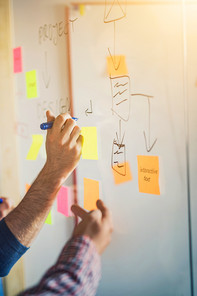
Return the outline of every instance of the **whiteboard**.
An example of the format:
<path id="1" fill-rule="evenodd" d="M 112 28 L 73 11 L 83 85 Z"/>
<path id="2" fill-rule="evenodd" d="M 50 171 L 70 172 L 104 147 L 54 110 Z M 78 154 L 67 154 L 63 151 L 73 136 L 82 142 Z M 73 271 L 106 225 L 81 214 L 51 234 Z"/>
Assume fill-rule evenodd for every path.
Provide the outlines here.
<path id="1" fill-rule="evenodd" d="M 65 19 L 65 1 L 49 0 L 40 1 L 20 0 L 13 0 L 13 48 L 22 47 L 22 72 L 14 74 L 15 84 L 15 94 L 17 114 L 17 121 L 15 127 L 17 135 L 19 148 L 20 185 L 21 199 L 25 194 L 25 186 L 32 183 L 43 166 L 46 158 L 44 145 L 46 132 L 40 130 L 40 124 L 46 121 L 45 113 L 47 109 L 51 109 L 56 116 L 61 112 L 66 112 L 70 110 L 70 101 L 68 89 L 67 55 L 66 50 L 67 46 L 66 42 L 68 25 Z M 64 244 L 70 237 L 74 222 L 72 218 L 68 218 L 57 212 L 57 203 L 55 202 L 52 212 L 54 224 L 50 225 L 45 224 L 37 238 L 30 249 L 25 256 L 25 279 L 26 287 L 30 287 L 38 282 L 46 270 L 54 264 Z M 25 73 L 36 69 L 38 94 L 36 98 L 27 99 L 26 86 Z M 43 135 L 44 141 L 36 160 L 27 160 L 26 157 L 32 144 L 32 135 Z M 65 185 L 73 185 L 73 179 L 71 176 Z"/>
<path id="2" fill-rule="evenodd" d="M 197 63 L 196 58 L 197 41 L 196 36 L 196 5 L 191 3 L 185 8 L 186 22 L 184 26 L 181 3 L 143 2 L 135 2 L 123 7 L 119 20 L 115 24 L 106 21 L 108 6 L 100 5 L 70 6 L 70 16 L 65 19 L 65 6 L 69 1 L 57 0 L 13 0 L 13 47 L 22 46 L 23 72 L 15 74 L 15 93 L 17 113 L 16 132 L 18 136 L 21 198 L 25 195 L 25 185 L 32 183 L 45 161 L 44 144 L 35 161 L 27 161 L 26 157 L 32 142 L 32 134 L 46 134 L 39 129 L 40 123 L 46 120 L 45 112 L 48 107 L 57 115 L 61 112 L 69 111 L 73 104 L 74 115 L 79 117 L 79 126 L 84 127 L 97 126 L 98 146 L 98 160 L 81 159 L 77 172 L 77 184 L 79 204 L 84 205 L 84 186 L 83 179 L 87 178 L 99 181 L 100 196 L 113 212 L 114 230 L 112 242 L 102 257 L 103 273 L 98 295 L 145 295 L 149 296 L 168 295 L 190 295 L 191 271 L 189 244 L 187 169 L 185 131 L 185 97 L 189 106 L 187 115 L 189 119 L 189 159 L 192 235 L 194 294 L 197 290 L 197 242 L 196 229 L 197 225 L 196 180 L 196 152 L 197 144 L 196 129 L 196 67 Z M 74 224 L 73 218 L 66 218 L 57 212 L 56 202 L 53 208 L 54 225 L 45 225 L 30 250 L 25 256 L 25 267 L 26 287 L 32 286 L 55 261 L 65 242 L 70 237 Z M 106 59 L 109 54 L 109 49 L 112 54 L 125 56 L 128 71 L 126 84 L 129 80 L 129 99 L 120 112 L 114 109 L 111 89 L 114 80 L 110 79 L 107 69 Z M 159 183 L 160 195 L 139 193 L 137 156 L 156 156 L 159 160 Z M 124 133 L 125 160 L 129 163 L 133 180 L 117 185 L 114 182 L 112 166 L 114 141 L 123 137 Z M 33 99 L 27 99 L 25 80 L 25 72 L 36 69 L 38 86 L 38 97 Z M 70 38 L 70 54 L 71 70 L 67 58 L 67 32 Z M 69 92 L 69 76 L 72 81 L 72 92 Z M 65 185 L 73 185 L 72 176 Z M 184 55 L 184 45 L 187 49 L 187 56 Z M 67 31 L 69 21 L 71 30 Z M 184 29 L 187 36 L 184 40 Z"/>
<path id="3" fill-rule="evenodd" d="M 106 203 L 112 211 L 114 222 L 114 231 L 112 243 L 102 257 L 103 273 L 98 295 L 148 295 L 152 296 L 165 295 L 191 295 L 190 285 L 191 281 L 190 272 L 191 268 L 188 233 L 188 200 L 185 125 L 185 92 L 186 80 L 184 58 L 184 27 L 181 3 L 153 3 L 136 2 L 127 4 L 125 15 L 123 5 L 120 14 L 120 19 L 114 11 L 115 26 L 113 22 L 106 22 L 105 14 L 110 5 L 86 4 L 82 11 L 76 9 L 76 4 L 70 10 L 70 16 L 79 18 L 74 32 L 70 32 L 71 45 L 70 52 L 74 114 L 80 118 L 80 126 L 85 127 L 97 126 L 98 140 L 98 160 L 82 159 L 77 170 L 78 201 L 83 207 L 84 201 L 84 177 L 99 181 L 100 196 Z M 129 75 L 130 96 L 120 111 L 114 110 L 113 100 L 114 96 L 112 78 L 107 70 L 107 59 L 110 50 L 111 55 L 121 55 L 125 57 Z M 160 195 L 150 194 L 139 192 L 138 163 L 136 158 L 140 156 L 157 156 L 159 160 L 159 181 Z M 123 133 L 124 137 L 125 160 L 129 163 L 132 174 L 132 181 L 115 185 L 112 169 L 113 147 L 115 138 L 123 139 Z M 194 26 L 196 15 L 194 11 L 190 26 Z M 196 232 L 195 225 L 193 234 L 196 248 Z M 118 84 L 127 83 L 123 80 L 116 80 Z M 191 127 L 195 129 L 196 118 Z M 191 108 L 196 109 L 196 101 Z M 193 218 L 195 223 L 196 216 L 193 211 Z M 193 160 L 196 165 L 196 152 Z M 144 94 L 148 95 L 152 98 L 147 99 Z M 194 74 L 196 80 L 196 68 Z"/>

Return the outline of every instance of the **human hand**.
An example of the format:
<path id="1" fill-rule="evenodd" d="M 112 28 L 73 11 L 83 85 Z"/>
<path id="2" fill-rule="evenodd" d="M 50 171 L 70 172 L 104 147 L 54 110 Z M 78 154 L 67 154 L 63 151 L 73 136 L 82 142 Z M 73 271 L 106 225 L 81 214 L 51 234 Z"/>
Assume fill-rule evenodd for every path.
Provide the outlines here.
<path id="1" fill-rule="evenodd" d="M 86 235 L 90 237 L 95 244 L 98 252 L 100 254 L 102 253 L 111 241 L 111 235 L 113 230 L 113 226 L 111 213 L 105 205 L 102 200 L 97 200 L 97 207 L 98 209 L 88 212 L 87 213 L 84 209 L 77 205 L 72 205 L 71 209 L 73 213 L 77 216 L 79 216 L 82 220 L 75 228 L 73 234 L 73 236 Z"/>
<path id="2" fill-rule="evenodd" d="M 0 197 L 3 201 L 4 202 L 0 203 L 0 220 L 2 219 L 9 214 L 10 211 L 12 211 L 14 207 L 11 199 L 3 197 Z"/>
<path id="3" fill-rule="evenodd" d="M 46 113 L 47 117 L 47 121 L 54 121 L 52 128 L 47 130 L 46 147 L 47 158 L 46 165 L 49 169 L 51 175 L 61 182 L 61 185 L 65 180 L 75 168 L 80 158 L 83 138 L 80 134 L 81 130 L 76 124 L 76 122 L 72 119 L 68 113 L 61 114 L 55 118 L 51 112 L 47 111 Z"/>

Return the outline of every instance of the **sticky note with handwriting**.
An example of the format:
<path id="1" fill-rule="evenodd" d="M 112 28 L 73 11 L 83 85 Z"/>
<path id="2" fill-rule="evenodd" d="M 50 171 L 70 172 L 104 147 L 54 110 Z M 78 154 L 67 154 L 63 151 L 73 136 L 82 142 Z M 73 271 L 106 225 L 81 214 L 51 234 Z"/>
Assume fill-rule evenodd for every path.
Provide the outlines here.
<path id="1" fill-rule="evenodd" d="M 46 224 L 52 225 L 53 224 L 52 215 L 52 211 L 50 211 L 45 221 L 45 225 Z"/>
<path id="2" fill-rule="evenodd" d="M 22 72 L 22 51 L 21 47 L 16 47 L 18 48 L 14 48 L 13 51 L 13 59 L 14 73 L 17 73 Z"/>
<path id="3" fill-rule="evenodd" d="M 96 203 L 96 202 L 99 198 L 99 181 L 94 180 L 92 179 L 84 178 L 84 207 L 85 209 L 90 211 L 95 209 L 97 208 Z"/>
<path id="4" fill-rule="evenodd" d="M 132 180 L 132 176 L 129 164 L 130 163 L 126 162 L 124 163 L 119 163 L 115 165 L 114 164 L 112 168 L 114 179 L 114 181 L 116 185 L 127 182 Z"/>
<path id="5" fill-rule="evenodd" d="M 73 198 L 72 189 L 72 188 L 64 186 L 62 186 L 59 191 L 57 197 L 57 211 L 62 214 L 66 216 L 67 217 L 73 216 L 73 214 L 71 210 L 71 207 L 74 202 Z"/>
<path id="6" fill-rule="evenodd" d="M 38 94 L 37 89 L 37 79 L 36 70 L 31 70 L 33 71 L 26 72 L 26 84 L 27 98 L 37 98 Z"/>
<path id="7" fill-rule="evenodd" d="M 158 156 L 147 156 L 139 155 L 141 156 L 137 156 L 138 166 L 138 178 L 139 192 L 151 194 L 160 195 L 159 178 L 159 160 Z"/>
<path id="8" fill-rule="evenodd" d="M 27 155 L 26 159 L 29 160 L 36 160 L 40 149 L 42 145 L 43 141 L 43 136 L 41 135 L 32 135 L 32 143 Z"/>
<path id="9" fill-rule="evenodd" d="M 81 130 L 81 134 L 82 134 L 84 139 L 83 143 L 82 152 L 82 158 L 85 159 L 89 159 L 98 160 L 98 156 L 97 141 L 97 128 L 95 127 L 82 127 Z"/>
<path id="10" fill-rule="evenodd" d="M 108 56 L 107 59 L 107 72 L 110 78 L 111 77 L 115 77 L 119 76 L 126 75 L 128 74 L 128 70 L 127 68 L 125 56 L 121 55 L 118 55 L 114 56 Z"/>

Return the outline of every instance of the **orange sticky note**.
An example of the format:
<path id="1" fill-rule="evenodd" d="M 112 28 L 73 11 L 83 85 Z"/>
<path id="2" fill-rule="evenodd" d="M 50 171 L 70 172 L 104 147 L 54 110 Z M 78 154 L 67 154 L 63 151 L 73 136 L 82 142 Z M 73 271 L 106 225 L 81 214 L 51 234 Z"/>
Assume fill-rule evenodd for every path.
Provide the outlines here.
<path id="1" fill-rule="evenodd" d="M 114 77 L 118 76 L 127 75 L 128 73 L 128 71 L 126 63 L 125 56 L 121 55 L 118 55 L 114 56 L 108 56 L 107 59 L 107 72 L 109 76 L 110 77 Z"/>
<path id="2" fill-rule="evenodd" d="M 159 160 L 158 156 L 137 156 L 138 164 L 138 178 L 139 192 L 153 194 L 160 195 L 159 180 Z"/>
<path id="3" fill-rule="evenodd" d="M 99 198 L 99 181 L 94 180 L 86 178 L 84 178 L 84 207 L 85 209 L 90 211 L 95 209 L 97 208 L 96 203 L 96 202 Z"/>
<path id="4" fill-rule="evenodd" d="M 112 169 L 114 178 L 115 185 L 116 183 L 117 185 L 122 183 L 127 182 L 132 180 L 132 175 L 130 169 L 129 163 L 127 162 L 124 163 L 115 165 L 114 165 Z"/>
<path id="5" fill-rule="evenodd" d="M 26 184 L 25 185 L 26 193 L 28 191 L 31 186 L 32 185 Z"/>

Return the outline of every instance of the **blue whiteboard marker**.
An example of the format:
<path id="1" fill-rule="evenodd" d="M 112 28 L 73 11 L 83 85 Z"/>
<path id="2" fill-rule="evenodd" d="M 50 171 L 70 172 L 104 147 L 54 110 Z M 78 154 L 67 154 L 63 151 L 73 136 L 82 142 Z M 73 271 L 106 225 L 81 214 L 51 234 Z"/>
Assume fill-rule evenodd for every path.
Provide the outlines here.
<path id="1" fill-rule="evenodd" d="M 50 122 L 47 122 L 40 124 L 40 127 L 42 130 L 51 129 L 53 125 L 54 121 Z M 74 117 L 71 118 L 76 121 L 78 120 L 78 118 Z"/>

